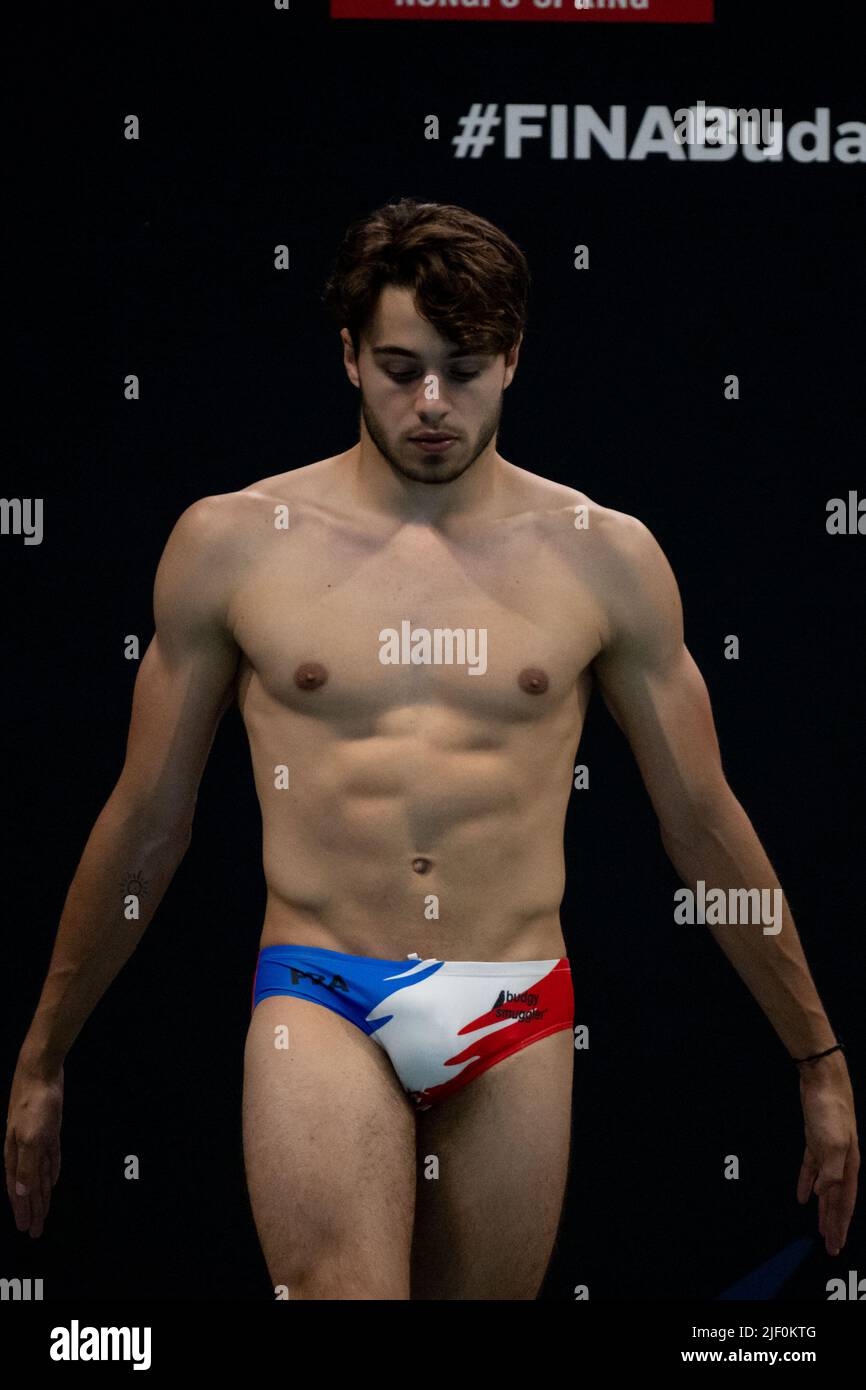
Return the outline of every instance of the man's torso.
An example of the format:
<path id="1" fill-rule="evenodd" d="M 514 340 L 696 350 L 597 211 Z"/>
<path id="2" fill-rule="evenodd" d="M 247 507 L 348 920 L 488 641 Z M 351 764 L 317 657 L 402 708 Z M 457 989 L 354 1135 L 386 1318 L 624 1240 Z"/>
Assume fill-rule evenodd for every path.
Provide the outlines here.
<path id="1" fill-rule="evenodd" d="M 261 944 L 301 943 L 362 955 L 472 960 L 545 959 L 565 954 L 558 914 L 564 886 L 563 827 L 576 751 L 592 686 L 591 663 L 603 645 L 605 628 L 604 578 L 610 513 L 579 493 L 506 464 L 506 484 L 485 514 L 450 517 L 433 527 L 351 507 L 341 486 L 339 456 L 255 484 L 229 497 L 235 556 L 226 623 L 241 652 L 235 691 L 249 739 L 263 822 L 263 856 L 268 898 Z M 392 629 L 395 664 L 380 660 Z M 575 525 L 581 503 L 588 507 L 589 526 Z"/>

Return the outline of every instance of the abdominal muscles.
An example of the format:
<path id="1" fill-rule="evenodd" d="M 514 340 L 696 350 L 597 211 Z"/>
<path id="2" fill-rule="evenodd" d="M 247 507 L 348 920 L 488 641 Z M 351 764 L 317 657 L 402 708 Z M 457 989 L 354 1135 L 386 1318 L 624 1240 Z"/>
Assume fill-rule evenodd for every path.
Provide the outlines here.
<path id="1" fill-rule="evenodd" d="M 247 719 L 262 815 L 268 903 L 263 941 L 305 942 L 359 954 L 404 956 L 412 950 L 442 958 L 472 959 L 520 958 L 520 942 L 559 953 L 558 911 L 564 886 L 563 825 L 577 731 L 572 720 L 517 725 L 478 720 L 452 710 L 415 705 L 390 711 L 367 737 L 338 737 L 331 727 L 290 714 L 263 722 Z"/>

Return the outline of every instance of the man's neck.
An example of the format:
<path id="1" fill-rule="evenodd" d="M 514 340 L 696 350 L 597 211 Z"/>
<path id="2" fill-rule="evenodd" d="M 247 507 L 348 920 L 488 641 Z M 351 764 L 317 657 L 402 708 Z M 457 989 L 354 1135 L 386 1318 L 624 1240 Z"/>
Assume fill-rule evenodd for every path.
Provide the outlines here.
<path id="1" fill-rule="evenodd" d="M 390 516 L 396 520 L 439 527 L 447 525 L 448 520 L 486 514 L 495 510 L 505 484 L 505 474 L 510 465 L 497 454 L 493 440 L 477 459 L 458 477 L 451 482 L 441 483 L 420 481 L 405 477 L 389 463 L 370 439 L 363 439 L 344 455 L 349 493 L 358 506 Z"/>

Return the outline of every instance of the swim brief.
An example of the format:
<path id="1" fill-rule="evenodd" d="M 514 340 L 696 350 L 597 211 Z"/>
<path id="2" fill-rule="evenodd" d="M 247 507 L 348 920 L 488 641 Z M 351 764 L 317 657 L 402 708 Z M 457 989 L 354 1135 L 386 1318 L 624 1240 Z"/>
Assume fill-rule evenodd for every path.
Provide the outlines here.
<path id="1" fill-rule="evenodd" d="M 267 946 L 260 950 L 252 987 L 252 1011 L 263 998 L 283 994 L 319 1003 L 347 1018 L 383 1048 L 410 1098 L 421 1111 L 459 1090 L 477 1075 L 531 1043 L 560 1030 L 573 1028 L 574 1002 L 569 959 L 506 962 L 422 960 L 415 953 L 402 960 L 357 956 L 297 944 Z"/>

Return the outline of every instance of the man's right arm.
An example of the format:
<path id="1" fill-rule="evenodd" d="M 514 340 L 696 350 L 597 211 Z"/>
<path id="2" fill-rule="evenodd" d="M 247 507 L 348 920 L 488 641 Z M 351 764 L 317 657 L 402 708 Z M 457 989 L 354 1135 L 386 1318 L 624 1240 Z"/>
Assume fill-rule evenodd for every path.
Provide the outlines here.
<path id="1" fill-rule="evenodd" d="M 40 1001 L 20 1053 L 19 1063 L 32 1072 L 56 1073 L 93 1008 L 136 947 L 188 847 L 198 787 L 219 720 L 230 703 L 239 652 L 226 626 L 226 608 L 232 577 L 231 495 L 201 499 L 182 514 L 169 537 L 158 568 L 154 588 L 155 634 L 146 651 L 135 684 L 125 760 L 120 777 L 94 825 L 68 891 Z M 124 916 L 125 884 L 136 876 L 145 882 L 137 921 Z"/>

